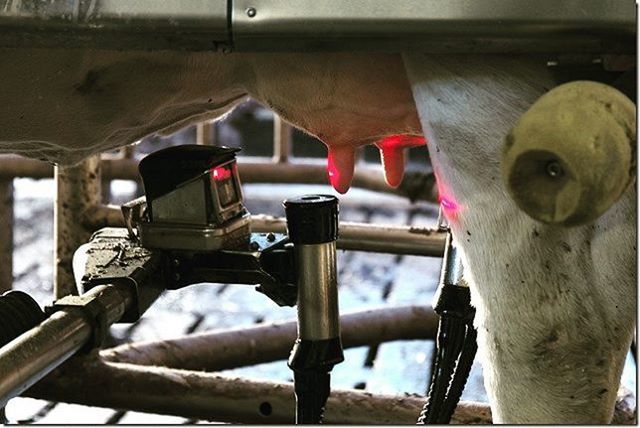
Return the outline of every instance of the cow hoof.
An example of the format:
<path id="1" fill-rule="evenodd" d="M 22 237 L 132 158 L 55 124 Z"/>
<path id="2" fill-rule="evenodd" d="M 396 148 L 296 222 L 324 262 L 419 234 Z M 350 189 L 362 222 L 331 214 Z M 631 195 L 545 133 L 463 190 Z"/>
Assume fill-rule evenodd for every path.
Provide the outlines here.
<path id="1" fill-rule="evenodd" d="M 544 223 L 575 226 L 593 222 L 615 203 L 635 177 L 636 123 L 635 105 L 622 93 L 608 85 L 589 81 L 575 81 L 558 86 L 541 97 L 524 113 L 506 137 L 501 166 L 503 180 L 511 196 L 519 207 L 530 216 Z"/>

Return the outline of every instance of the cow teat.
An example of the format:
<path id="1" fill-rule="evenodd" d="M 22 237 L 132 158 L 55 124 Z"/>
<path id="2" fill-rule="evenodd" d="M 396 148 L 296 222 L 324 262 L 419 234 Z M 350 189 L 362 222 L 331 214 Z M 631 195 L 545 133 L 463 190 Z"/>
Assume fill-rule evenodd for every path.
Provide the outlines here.
<path id="1" fill-rule="evenodd" d="M 424 137 L 412 135 L 392 135 L 384 138 L 375 144 L 380 151 L 382 164 L 387 184 L 392 187 L 398 187 L 402 181 L 404 174 L 404 149 L 419 146 L 426 144 Z M 350 145 L 335 146 L 328 143 L 329 148 L 327 165 L 329 180 L 336 191 L 342 193 L 346 193 L 350 187 L 353 178 L 355 165 L 355 147 Z"/>
<path id="2" fill-rule="evenodd" d="M 385 179 L 388 185 L 395 188 L 399 186 L 402 181 L 404 174 L 404 162 L 405 164 L 404 153 L 406 148 L 421 146 L 426 144 L 425 138 L 420 136 L 400 135 L 393 135 L 385 138 L 376 144 L 380 151 L 381 159 L 385 175 Z"/>

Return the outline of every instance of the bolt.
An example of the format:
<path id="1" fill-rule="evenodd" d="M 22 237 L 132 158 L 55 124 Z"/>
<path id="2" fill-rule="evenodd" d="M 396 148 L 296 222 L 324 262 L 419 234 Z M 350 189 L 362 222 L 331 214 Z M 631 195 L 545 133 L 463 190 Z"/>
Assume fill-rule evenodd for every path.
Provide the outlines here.
<path id="1" fill-rule="evenodd" d="M 274 234 L 270 232 L 271 233 L 268 233 L 266 237 L 267 239 L 267 241 L 271 242 L 275 241 L 276 238 Z"/>
<path id="2" fill-rule="evenodd" d="M 563 169 L 560 164 L 556 161 L 550 161 L 546 166 L 546 171 L 549 176 L 553 178 L 556 178 L 562 176 L 564 172 Z"/>
<path id="3" fill-rule="evenodd" d="M 260 245 L 256 242 L 255 241 L 250 243 L 250 249 L 254 251 L 256 251 L 260 249 Z"/>
<path id="4" fill-rule="evenodd" d="M 255 8 L 254 7 L 250 7 L 246 9 L 246 13 L 249 18 L 251 18 L 255 17 L 257 12 Z"/>
<path id="5" fill-rule="evenodd" d="M 176 272 L 175 274 L 174 272 L 173 278 L 175 281 L 179 281 L 181 277 L 180 273 Z"/>
<path id="6" fill-rule="evenodd" d="M 173 266 L 178 267 L 180 266 L 180 261 L 177 259 L 173 259 L 172 262 Z"/>

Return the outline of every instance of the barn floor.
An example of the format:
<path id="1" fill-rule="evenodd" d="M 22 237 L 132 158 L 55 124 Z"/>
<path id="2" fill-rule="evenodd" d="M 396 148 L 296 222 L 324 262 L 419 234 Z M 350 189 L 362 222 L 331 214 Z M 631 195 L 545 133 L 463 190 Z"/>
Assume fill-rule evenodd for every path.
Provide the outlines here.
<path id="1" fill-rule="evenodd" d="M 253 325 L 257 323 L 295 318 L 295 308 L 281 308 L 248 286 L 236 285 L 210 284 L 166 292 L 137 324 L 112 326 L 112 334 L 117 343 L 174 337 L 189 332 Z M 441 259 L 341 251 L 338 258 L 341 311 L 347 312 L 375 307 L 411 304 L 429 304 L 437 284 Z M 53 204 L 54 186 L 52 180 L 15 179 L 15 217 L 14 288 L 30 292 L 41 305 L 50 304 L 52 286 Z M 430 373 L 429 367 L 434 347 L 433 342 L 420 340 L 387 343 L 375 348 L 363 347 L 345 350 L 345 362 L 333 368 L 332 387 L 363 389 L 370 392 L 393 394 L 412 393 L 424 395 Z M 7 404 L 6 415 L 10 423 L 63 424 L 181 424 L 208 423 L 177 417 L 90 407 L 16 397 Z M 398 198 L 354 189 L 341 198 L 341 220 L 377 223 L 435 225 L 437 208 L 428 204 L 415 207 Z M 303 193 L 330 192 L 326 186 L 293 186 L 245 185 L 245 204 L 251 212 L 282 216 L 281 199 Z M 230 375 L 240 375 L 264 380 L 291 381 L 291 374 L 284 360 L 221 372 Z M 480 364 L 476 361 L 462 400 L 487 401 Z M 115 181 L 112 185 L 112 202 L 119 203 L 134 198 L 131 183 Z M 625 386 L 635 391 L 635 367 L 630 359 L 622 379 Z"/>

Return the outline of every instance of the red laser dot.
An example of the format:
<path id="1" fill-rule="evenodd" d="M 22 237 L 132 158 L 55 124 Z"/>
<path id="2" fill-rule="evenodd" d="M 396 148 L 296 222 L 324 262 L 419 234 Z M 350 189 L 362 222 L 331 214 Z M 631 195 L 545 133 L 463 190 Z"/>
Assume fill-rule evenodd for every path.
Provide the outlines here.
<path id="1" fill-rule="evenodd" d="M 384 149 L 395 149 L 410 148 L 425 145 L 426 141 L 424 137 L 417 136 L 403 135 L 393 135 L 384 138 L 379 142 L 379 146 Z"/>
<path id="2" fill-rule="evenodd" d="M 452 211 L 457 211 L 458 208 L 457 204 L 448 198 L 447 197 L 443 197 L 440 202 L 442 206 L 445 210 Z"/>
<path id="3" fill-rule="evenodd" d="M 228 169 L 224 167 L 217 167 L 213 169 L 212 174 L 211 174 L 214 181 L 222 181 L 227 179 L 231 177 L 231 171 Z"/>
<path id="4" fill-rule="evenodd" d="M 436 174 L 436 181 L 438 189 L 438 200 L 441 206 L 444 215 L 447 220 L 451 221 L 456 219 L 458 214 L 462 207 L 458 203 L 446 184 L 439 178 L 437 173 L 433 172 Z"/>
<path id="5" fill-rule="evenodd" d="M 334 188 L 338 185 L 339 179 L 339 171 L 335 163 L 334 157 L 332 153 L 333 152 L 329 152 L 328 157 L 328 161 L 327 170 L 330 182 Z"/>

